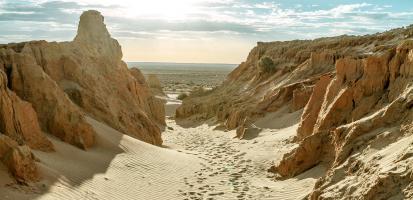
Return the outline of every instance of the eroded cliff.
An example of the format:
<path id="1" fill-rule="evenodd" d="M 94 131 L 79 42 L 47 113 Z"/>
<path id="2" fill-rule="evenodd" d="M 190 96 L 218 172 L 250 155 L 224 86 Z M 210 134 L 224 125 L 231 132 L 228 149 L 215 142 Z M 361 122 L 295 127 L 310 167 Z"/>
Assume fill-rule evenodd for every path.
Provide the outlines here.
<path id="1" fill-rule="evenodd" d="M 367 36 L 344 36 L 306 41 L 299 41 L 260 43 L 252 50 L 246 61 L 242 63 L 230 74 L 222 85 L 204 93 L 190 96 L 176 112 L 177 119 L 203 120 L 214 118 L 228 129 L 236 129 L 241 138 L 245 130 L 258 119 L 269 113 L 287 107 L 291 113 L 303 109 L 296 136 L 293 141 L 299 145 L 274 166 L 269 169 L 285 178 L 297 175 L 317 165 L 326 165 L 329 171 L 315 185 L 314 192 L 308 197 L 314 199 L 387 199 L 393 197 L 412 198 L 412 163 L 411 146 L 413 139 L 411 127 L 412 119 L 412 88 L 413 56 L 412 26 Z"/>
<path id="2" fill-rule="evenodd" d="M 151 144 L 160 146 L 162 141 L 159 127 L 165 125 L 163 102 L 154 97 L 140 71 L 130 70 L 122 60 L 122 53 L 121 48 L 117 41 L 111 37 L 105 25 L 103 16 L 98 11 L 86 11 L 81 15 L 77 34 L 73 42 L 58 42 L 35 41 L 0 45 L 0 132 L 6 136 L 1 138 L 0 149 L 4 149 L 0 156 L 12 172 L 18 170 L 14 173 L 17 178 L 27 179 L 19 173 L 18 166 L 13 166 L 6 158 L 22 157 L 34 163 L 30 153 L 30 149 L 25 146 L 44 151 L 53 151 L 53 144 L 47 139 L 46 134 L 51 134 L 66 142 L 86 150 L 94 146 L 95 140 L 95 132 L 91 125 L 86 121 L 86 116 L 90 116 L 126 134 Z M 28 167 L 26 171 L 35 172 L 35 165 L 23 164 Z M 35 176 L 28 176 L 27 180 L 33 180 Z"/>

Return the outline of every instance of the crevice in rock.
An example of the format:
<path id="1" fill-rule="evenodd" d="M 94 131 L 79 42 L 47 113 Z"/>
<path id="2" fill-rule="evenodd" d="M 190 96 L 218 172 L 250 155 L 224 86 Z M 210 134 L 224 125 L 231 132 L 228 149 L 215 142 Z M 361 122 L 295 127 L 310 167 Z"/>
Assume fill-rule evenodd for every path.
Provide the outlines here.
<path id="1" fill-rule="evenodd" d="M 388 89 L 390 85 L 390 79 L 388 78 L 386 78 L 384 82 L 383 89 L 384 90 L 388 90 Z"/>
<path id="2" fill-rule="evenodd" d="M 68 89 L 64 90 L 64 91 L 72 101 L 72 102 L 81 107 L 83 106 L 83 103 L 81 94 L 79 90 L 73 89 Z"/>
<path id="3" fill-rule="evenodd" d="M 354 99 L 352 99 L 352 109 L 353 111 L 356 107 L 356 103 Z"/>
<path id="4" fill-rule="evenodd" d="M 22 43 L 19 43 L 9 44 L 4 47 L 12 49 L 13 51 L 17 53 L 21 53 L 27 42 L 20 42 Z"/>
<path id="5" fill-rule="evenodd" d="M 11 78 L 13 68 L 12 67 L 11 65 L 7 65 L 5 66 L 7 81 L 7 86 L 11 91 L 12 87 L 12 76 Z"/>

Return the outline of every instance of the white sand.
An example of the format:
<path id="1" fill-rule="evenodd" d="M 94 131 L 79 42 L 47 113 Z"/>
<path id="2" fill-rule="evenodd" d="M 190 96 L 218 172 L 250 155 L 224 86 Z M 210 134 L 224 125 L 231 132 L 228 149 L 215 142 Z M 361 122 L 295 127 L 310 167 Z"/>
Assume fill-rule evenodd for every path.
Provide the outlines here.
<path id="1" fill-rule="evenodd" d="M 165 145 L 182 152 L 191 155 L 195 155 L 203 160 L 201 169 L 194 174 L 188 174 L 186 181 L 187 187 L 183 189 L 183 194 L 191 198 L 211 199 L 302 199 L 311 192 L 315 182 L 324 172 L 324 168 L 320 166 L 314 168 L 294 178 L 283 181 L 276 180 L 273 174 L 266 171 L 274 162 L 278 162 L 284 154 L 290 151 L 296 144 L 291 143 L 292 137 L 296 134 L 297 124 L 302 111 L 298 111 L 294 113 L 288 113 L 288 109 L 285 108 L 276 113 L 269 114 L 262 119 L 257 121 L 256 126 L 263 128 L 263 131 L 253 138 L 246 140 L 232 139 L 236 135 L 234 131 L 225 132 L 218 130 L 214 130 L 215 127 L 207 124 L 193 127 L 189 126 L 187 120 L 184 127 L 177 125 L 175 121 L 169 119 L 166 123 L 174 129 L 165 131 L 163 136 Z M 269 126 L 273 129 L 264 129 Z M 284 118 L 278 118 L 281 114 Z"/>
<path id="2" fill-rule="evenodd" d="M 35 154 L 41 161 L 40 166 L 44 180 L 36 185 L 38 187 L 45 183 L 45 191 L 39 191 L 38 193 L 46 192 L 44 195 L 31 193 L 25 194 L 17 190 L 8 194 L 11 198 L 0 198 L 3 199 L 77 199 L 177 199 L 179 194 L 178 189 L 186 187 L 182 178 L 187 174 L 191 174 L 200 169 L 200 160 L 194 156 L 178 152 L 174 150 L 156 147 L 142 142 L 120 133 L 107 126 L 89 118 L 90 122 L 98 132 L 96 147 L 86 151 L 80 150 L 72 146 L 54 139 L 53 142 L 57 148 L 57 153 L 51 153 L 35 152 Z"/>
<path id="3" fill-rule="evenodd" d="M 165 110 L 165 115 L 168 117 L 174 117 L 175 115 L 175 110 L 182 104 L 178 103 L 174 103 L 172 102 L 170 103 L 168 102 L 166 107 Z"/>
<path id="4" fill-rule="evenodd" d="M 178 93 L 166 93 L 166 96 L 162 97 L 158 97 L 160 96 L 156 97 L 159 98 L 165 101 L 166 101 L 165 111 L 165 115 L 168 117 L 174 117 L 175 115 L 175 110 L 181 105 L 182 101 L 177 99 L 179 95 Z"/>
<path id="5" fill-rule="evenodd" d="M 289 123 L 274 124 L 278 115 L 268 115 L 257 123 L 262 127 L 279 127 L 279 129 L 265 129 L 255 137 L 248 140 L 233 139 L 234 131 L 225 132 L 213 129 L 216 127 L 205 124 L 195 127 L 185 128 L 177 124 L 174 120 L 168 119 L 167 123 L 173 130 L 167 129 L 163 134 L 165 148 L 156 147 L 136 140 L 92 119 L 87 119 L 97 131 L 97 145 L 88 151 L 84 151 L 52 138 L 57 150 L 55 153 L 34 152 L 41 162 L 39 164 L 43 178 L 41 182 L 25 187 L 13 185 L 0 188 L 1 199 L 37 199 L 41 200 L 70 199 L 173 199 L 302 199 L 311 191 L 315 181 L 323 172 L 322 167 L 317 167 L 297 177 L 283 181 L 276 180 L 274 174 L 266 172 L 272 163 L 281 159 L 282 155 L 295 146 L 289 142 L 294 135 L 297 127 L 297 113 L 293 113 L 288 117 Z M 11 180 L 2 179 L 8 175 L 0 174 L 3 183 Z M 173 111 L 175 104 L 170 103 L 166 105 Z"/>
<path id="6" fill-rule="evenodd" d="M 168 125 L 175 129 L 166 131 L 163 136 L 166 145 L 184 153 L 191 155 L 195 155 L 203 160 L 201 169 L 194 174 L 186 174 L 186 187 L 182 189 L 186 195 L 190 197 L 201 197 L 201 199 L 206 199 L 210 198 L 217 199 L 301 199 L 307 195 L 312 189 L 317 178 L 322 175 L 323 169 L 320 167 L 315 168 L 295 178 L 283 181 L 275 180 L 274 174 L 267 172 L 273 161 L 281 159 L 282 155 L 295 146 L 287 142 L 295 133 L 296 125 L 284 129 L 276 130 L 272 130 L 266 129 L 255 138 L 250 140 L 244 140 L 232 139 L 235 135 L 235 131 L 224 132 L 215 129 L 211 126 L 205 124 L 194 128 L 184 128 L 177 125 L 172 120 L 168 120 Z"/>

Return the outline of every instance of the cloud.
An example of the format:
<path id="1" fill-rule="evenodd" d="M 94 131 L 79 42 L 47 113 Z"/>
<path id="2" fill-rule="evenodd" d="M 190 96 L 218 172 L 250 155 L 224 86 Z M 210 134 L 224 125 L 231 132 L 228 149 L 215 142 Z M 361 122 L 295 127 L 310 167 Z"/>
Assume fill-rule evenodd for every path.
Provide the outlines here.
<path id="1" fill-rule="evenodd" d="M 0 33 L 2 37 L 0 41 L 4 41 L 7 35 L 14 35 L 10 40 L 17 37 L 38 39 L 50 37 L 59 40 L 68 40 L 74 36 L 79 15 L 83 10 L 94 9 L 100 10 L 105 16 L 106 22 L 114 36 L 128 38 L 174 38 L 178 39 L 189 38 L 207 38 L 208 34 L 213 36 L 226 35 L 242 36 L 251 40 L 280 40 L 302 38 L 312 38 L 316 36 L 322 36 L 342 34 L 365 34 L 380 31 L 394 27 L 406 25 L 413 20 L 413 13 L 406 10 L 405 12 L 393 11 L 393 7 L 387 3 L 383 5 L 366 3 L 344 4 L 327 7 L 320 4 L 286 5 L 280 1 L 209 0 L 183 0 L 169 1 L 153 0 L 149 1 L 137 0 L 62 0 L 50 1 L 46 0 L 18 1 L 11 1 L 0 0 L 0 23 L 14 31 L 7 33 Z"/>

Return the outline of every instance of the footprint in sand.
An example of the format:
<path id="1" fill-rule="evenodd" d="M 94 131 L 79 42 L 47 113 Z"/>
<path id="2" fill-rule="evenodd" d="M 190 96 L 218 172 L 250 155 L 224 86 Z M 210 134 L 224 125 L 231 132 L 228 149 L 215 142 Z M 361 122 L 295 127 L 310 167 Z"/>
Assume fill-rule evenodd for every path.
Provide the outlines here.
<path id="1" fill-rule="evenodd" d="M 217 193 L 210 193 L 207 195 L 212 196 L 218 196 L 226 194 L 223 192 L 219 192 Z"/>

